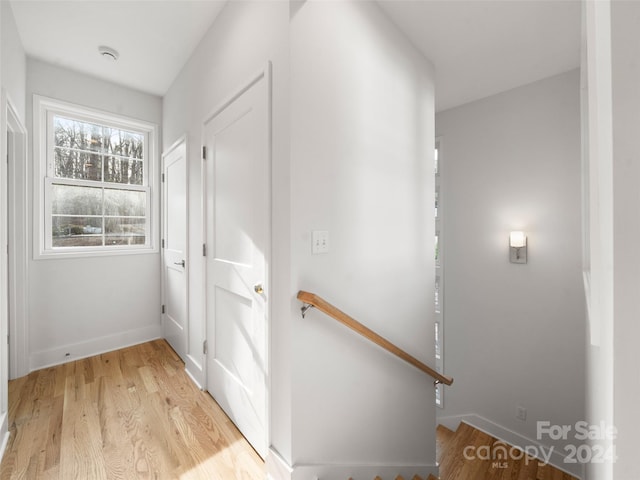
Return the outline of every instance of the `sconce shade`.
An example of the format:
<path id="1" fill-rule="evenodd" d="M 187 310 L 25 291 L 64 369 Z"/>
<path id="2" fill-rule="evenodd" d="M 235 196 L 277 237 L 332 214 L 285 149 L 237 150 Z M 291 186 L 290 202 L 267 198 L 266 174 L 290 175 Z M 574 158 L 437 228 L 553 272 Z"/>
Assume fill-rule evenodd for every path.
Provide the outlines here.
<path id="1" fill-rule="evenodd" d="M 523 231 L 512 231 L 510 234 L 510 246 L 516 248 L 521 248 L 526 246 L 526 237 Z"/>

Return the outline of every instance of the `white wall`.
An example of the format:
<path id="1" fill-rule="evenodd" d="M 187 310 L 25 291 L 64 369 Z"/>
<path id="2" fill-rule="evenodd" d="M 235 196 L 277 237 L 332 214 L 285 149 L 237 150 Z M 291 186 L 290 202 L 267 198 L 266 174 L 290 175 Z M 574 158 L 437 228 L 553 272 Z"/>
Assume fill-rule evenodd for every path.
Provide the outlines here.
<path id="1" fill-rule="evenodd" d="M 444 311 L 445 371 L 456 379 L 454 385 L 445 392 L 445 408 L 439 412 L 439 419 L 475 414 L 529 439 L 536 440 L 536 421 L 549 421 L 553 424 L 574 424 L 585 417 L 585 344 L 586 328 L 581 269 L 581 192 L 579 71 L 573 71 L 436 114 L 436 134 L 443 136 L 442 164 L 444 185 L 445 261 Z M 508 263 L 508 238 L 510 230 L 523 230 L 528 236 L 529 259 L 526 265 Z M 526 423 L 516 419 L 516 406 L 524 406 L 528 412 Z M 554 443 L 545 438 L 541 442 L 549 445 Z"/>
<path id="2" fill-rule="evenodd" d="M 614 288 L 613 363 L 614 367 L 613 388 L 614 423 L 619 432 L 615 441 L 618 460 L 614 465 L 613 476 L 616 480 L 631 480 L 640 478 L 640 465 L 637 460 L 640 443 L 635 427 L 640 424 L 638 405 L 640 398 L 640 376 L 638 372 L 638 340 L 640 336 L 640 305 L 637 300 L 640 290 L 640 253 L 637 242 L 640 232 L 640 217 L 638 213 L 640 206 L 640 137 L 637 132 L 640 125 L 640 93 L 637 86 L 640 81 L 640 33 L 637 28 L 640 21 L 640 3 L 616 1 L 611 3 L 611 32 L 613 147 L 613 203 L 614 273 L 613 282 Z"/>
<path id="3" fill-rule="evenodd" d="M 292 284 L 291 298 L 298 289 L 313 291 L 428 364 L 433 364 L 434 223 L 433 216 L 434 89 L 432 66 L 372 2 L 307 2 L 298 6 L 291 23 L 291 125 Z M 373 465 L 397 465 L 396 473 L 424 475 L 435 464 L 434 425 L 434 389 L 430 378 L 363 339 L 325 315 L 312 310 L 301 320 L 298 302 L 293 302 L 294 331 L 293 410 L 293 458 L 298 478 L 347 478 L 351 475 L 375 476 Z M 329 230 L 330 253 L 322 255 L 311 255 L 311 230 Z M 393 472 L 377 467 L 377 473 L 389 477 Z"/>
<path id="4" fill-rule="evenodd" d="M 2 39 L 1 43 L 3 68 L 2 71 L 2 85 L 6 90 L 22 122 L 25 123 L 25 105 L 26 97 L 25 93 L 26 77 L 26 57 L 18 31 L 10 4 L 7 0 L 0 2 L 2 13 Z"/>
<path id="5" fill-rule="evenodd" d="M 30 369 L 36 369 L 46 365 L 65 362 L 67 351 L 71 359 L 88 356 L 161 336 L 160 317 L 160 258 L 158 253 L 137 255 L 117 255 L 105 257 L 35 260 L 30 254 L 29 271 L 29 335 Z M 126 88 L 33 59 L 27 61 L 27 125 L 31 136 L 33 95 L 37 94 L 147 121 L 161 125 L 161 98 Z M 159 207 L 159 187 L 156 187 L 154 209 Z"/>
<path id="6" fill-rule="evenodd" d="M 203 367 L 202 343 L 205 337 L 205 313 L 203 309 L 203 274 L 204 260 L 201 255 L 203 239 L 202 222 L 202 169 L 200 151 L 203 122 L 210 113 L 227 99 L 271 61 L 273 81 L 273 122 L 272 199 L 273 215 L 271 283 L 271 292 L 287 292 L 279 295 L 270 295 L 271 311 L 271 447 L 289 463 L 291 459 L 291 413 L 290 376 L 288 372 L 291 368 L 289 326 L 290 295 L 291 289 L 289 277 L 289 181 L 288 92 L 289 72 L 288 61 L 289 1 L 258 2 L 229 2 L 219 15 L 163 99 L 163 151 L 168 148 L 180 137 L 186 133 L 189 162 L 189 244 L 191 253 L 188 267 L 190 288 L 189 297 L 189 336 L 186 369 L 201 385 L 205 384 Z"/>
<path id="7" fill-rule="evenodd" d="M 317 291 L 427 362 L 433 358 L 431 304 L 433 297 L 433 226 L 429 219 L 433 209 L 433 95 L 432 68 L 374 5 L 365 2 L 319 4 L 279 2 L 230 2 L 219 16 L 163 100 L 164 149 L 185 133 L 188 139 L 190 170 L 190 251 L 199 252 L 203 241 L 201 218 L 202 178 L 200 151 L 203 119 L 270 59 L 273 65 L 273 239 L 271 293 L 271 451 L 266 463 L 273 478 L 310 478 L 317 473 L 328 479 L 337 473 L 373 471 L 384 474 L 384 464 L 428 468 L 435 464 L 433 390 L 431 380 L 314 312 L 301 321 L 296 293 L 301 288 Z M 203 258 L 195 254 L 190 261 L 190 332 L 187 368 L 198 381 L 203 381 L 201 348 L 204 335 L 203 289 Z M 310 230 L 329 229 L 331 237 L 331 253 L 320 257 L 310 256 Z M 277 472 L 279 456 L 285 468 Z M 294 134 L 289 135 L 289 113 Z M 290 166 L 290 149 L 295 158 Z"/>

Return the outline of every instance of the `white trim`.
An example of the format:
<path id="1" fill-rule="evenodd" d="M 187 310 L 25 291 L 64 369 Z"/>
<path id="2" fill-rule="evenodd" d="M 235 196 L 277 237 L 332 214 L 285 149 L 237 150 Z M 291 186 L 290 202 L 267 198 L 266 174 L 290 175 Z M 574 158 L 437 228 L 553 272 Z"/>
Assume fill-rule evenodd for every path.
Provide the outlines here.
<path id="1" fill-rule="evenodd" d="M 34 352 L 30 354 L 30 370 L 33 371 L 93 356 L 162 338 L 162 328 L 160 323 L 101 337 L 73 344 L 69 344 L 51 349 Z M 73 353 L 68 357 L 65 356 L 67 352 Z"/>
<path id="2" fill-rule="evenodd" d="M 415 474 L 427 479 L 430 474 L 439 477 L 439 469 L 438 465 L 401 464 L 390 465 L 386 464 L 298 464 L 291 466 L 274 448 L 270 446 L 265 462 L 267 480 L 343 480 L 349 478 L 371 479 L 377 476 L 384 478 L 396 478 L 399 474 L 406 478 L 413 478 Z"/>
<path id="3" fill-rule="evenodd" d="M 29 203 L 28 181 L 29 177 L 28 158 L 28 134 L 26 128 L 22 123 L 11 99 L 6 96 L 6 125 L 7 135 L 11 136 L 12 143 L 7 148 L 9 167 L 8 175 L 9 185 L 8 190 L 9 200 L 8 205 L 9 239 L 9 327 L 10 337 L 9 356 L 9 378 L 18 378 L 28 373 L 28 300 L 27 296 L 28 288 L 28 265 L 29 253 L 28 249 Z"/>
<path id="4" fill-rule="evenodd" d="M 202 390 L 206 390 L 206 377 L 204 373 L 204 369 L 202 365 L 197 361 L 197 359 L 190 354 L 187 354 L 185 361 L 185 369 L 187 373 L 193 380 L 198 386 Z"/>
<path id="5" fill-rule="evenodd" d="M 267 61 L 263 73 L 266 81 L 267 111 L 267 137 L 268 186 L 269 216 L 267 238 L 268 244 L 266 250 L 268 257 L 265 268 L 265 279 L 270 299 L 276 298 L 275 293 L 272 289 L 274 283 L 272 277 L 272 263 L 274 256 L 274 219 L 273 215 L 274 207 L 273 167 L 273 84 L 272 61 Z M 272 407 L 271 397 L 272 387 L 272 373 L 271 369 L 272 361 L 272 337 L 273 301 L 267 301 L 266 307 L 267 322 L 265 336 L 266 347 L 265 358 L 265 383 L 266 387 L 265 398 L 266 419 L 265 424 L 265 430 L 267 445 L 271 446 L 272 440 L 271 413 Z"/>
<path id="6" fill-rule="evenodd" d="M 3 420 L 0 424 L 0 436 L 4 437 L 8 432 L 8 424 L 7 420 L 9 408 L 8 403 L 8 376 L 9 372 L 8 361 L 9 356 L 7 339 L 9 323 L 9 309 L 8 305 L 9 299 L 8 273 L 9 269 L 8 240 L 8 164 L 5 160 L 7 156 L 7 93 L 3 87 L 0 93 L 1 110 L 0 115 L 0 134 L 2 138 L 0 142 L 1 147 L 0 158 L 0 198 L 0 416 Z"/>
<path id="7" fill-rule="evenodd" d="M 293 469 L 272 446 L 270 447 L 265 461 L 267 480 L 291 480 L 292 478 Z"/>
<path id="8" fill-rule="evenodd" d="M 4 432 L 4 434 L 0 434 L 3 436 L 0 439 L 0 459 L 1 461 L 6 450 L 10 436 L 8 429 L 8 412 L 6 412 L 0 416 L 0 432 Z"/>
<path id="9" fill-rule="evenodd" d="M 434 185 L 438 194 L 437 218 L 435 218 L 435 233 L 439 232 L 438 239 L 438 261 L 435 266 L 434 276 L 439 279 L 438 288 L 438 292 L 439 312 L 435 313 L 435 319 L 438 324 L 440 359 L 439 365 L 436 359 L 436 368 L 439 373 L 444 374 L 445 370 L 445 270 L 445 240 L 444 199 L 444 172 L 442 159 L 443 155 L 444 137 L 438 134 L 435 138 L 434 144 L 438 153 L 438 169 L 436 174 L 434 171 Z M 443 410 L 445 406 L 445 389 L 443 383 L 439 383 L 435 386 L 441 402 L 435 406 Z"/>
<path id="10" fill-rule="evenodd" d="M 187 375 L 197 387 L 198 388 L 202 391 L 204 391 L 205 390 L 203 386 L 202 387 L 202 382 L 198 381 L 198 380 L 186 366 L 185 367 L 185 372 Z"/>
<path id="11" fill-rule="evenodd" d="M 119 255 L 126 254 L 142 254 L 157 253 L 159 249 L 158 241 L 160 216 L 159 211 L 159 196 L 155 193 L 158 180 L 158 126 L 148 122 L 125 117 L 112 113 L 34 94 L 33 105 L 33 166 L 34 170 L 33 215 L 33 256 L 35 260 Z M 146 151 L 144 161 L 144 186 L 135 186 L 92 182 L 96 187 L 103 188 L 111 187 L 119 189 L 143 190 L 147 192 L 148 204 L 147 221 L 145 227 L 149 244 L 142 246 L 90 247 L 72 247 L 61 249 L 53 248 L 47 234 L 50 229 L 50 214 L 45 196 L 51 183 L 78 183 L 67 179 L 53 179 L 52 169 L 48 149 L 51 142 L 47 136 L 52 134 L 48 128 L 50 117 L 55 113 L 71 116 L 80 120 L 129 130 L 144 135 Z M 88 182 L 79 182 L 84 186 Z"/>
<path id="12" fill-rule="evenodd" d="M 248 81 L 243 83 L 243 87 L 239 89 L 222 102 L 207 115 L 205 117 L 202 123 L 206 124 L 225 109 L 263 78 L 265 78 L 269 87 L 271 87 L 271 62 L 269 61 L 264 68 L 263 68 L 251 77 Z M 271 104 L 269 101 L 269 107 Z"/>
<path id="13" fill-rule="evenodd" d="M 476 414 L 467 414 L 454 416 L 438 417 L 437 422 L 451 430 L 456 431 L 460 423 L 463 422 L 493 437 L 519 449 L 523 449 L 528 446 L 543 447 L 547 452 L 551 447 L 541 444 L 539 441 L 528 438 L 518 433 L 508 429 Z M 565 463 L 565 457 L 554 448 L 551 454 L 551 459 L 549 463 L 556 468 L 579 479 L 584 478 L 584 465 L 573 463 Z"/>
<path id="14" fill-rule="evenodd" d="M 369 464 L 363 465 L 333 464 L 301 465 L 294 465 L 291 480 L 342 480 L 350 478 L 361 479 L 371 479 L 377 476 L 387 479 L 395 478 L 400 475 L 409 479 L 416 475 L 426 478 L 431 474 L 437 477 L 439 476 L 439 467 L 435 465 L 405 464 L 390 465 L 386 464 Z"/>

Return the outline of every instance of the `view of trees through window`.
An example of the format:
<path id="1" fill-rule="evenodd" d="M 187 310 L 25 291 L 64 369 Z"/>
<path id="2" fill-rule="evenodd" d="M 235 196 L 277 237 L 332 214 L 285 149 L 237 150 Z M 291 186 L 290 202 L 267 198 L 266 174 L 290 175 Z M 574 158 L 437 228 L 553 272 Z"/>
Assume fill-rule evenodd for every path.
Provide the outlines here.
<path id="1" fill-rule="evenodd" d="M 144 138 L 142 134 L 129 132 L 108 127 L 55 116 L 54 120 L 55 154 L 55 171 L 54 176 L 59 178 L 80 179 L 138 185 L 142 185 L 144 172 L 143 158 Z"/>
<path id="2" fill-rule="evenodd" d="M 53 178 L 50 183 L 49 198 L 51 209 L 51 225 L 52 247 L 86 247 L 146 244 L 147 192 L 145 185 L 144 153 L 145 139 L 144 134 L 53 115 Z"/>

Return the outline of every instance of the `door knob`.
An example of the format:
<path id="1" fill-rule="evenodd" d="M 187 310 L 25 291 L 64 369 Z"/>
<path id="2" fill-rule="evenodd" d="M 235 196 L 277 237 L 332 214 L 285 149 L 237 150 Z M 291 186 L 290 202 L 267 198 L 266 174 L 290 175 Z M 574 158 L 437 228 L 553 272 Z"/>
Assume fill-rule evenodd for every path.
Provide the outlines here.
<path id="1" fill-rule="evenodd" d="M 174 262 L 174 265 L 178 265 L 183 267 L 184 269 L 185 265 L 185 261 L 184 259 L 180 262 Z"/>
<path id="2" fill-rule="evenodd" d="M 261 294 L 264 293 L 263 285 L 260 283 L 255 285 L 254 286 L 254 290 L 257 294 Z"/>

